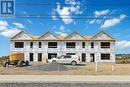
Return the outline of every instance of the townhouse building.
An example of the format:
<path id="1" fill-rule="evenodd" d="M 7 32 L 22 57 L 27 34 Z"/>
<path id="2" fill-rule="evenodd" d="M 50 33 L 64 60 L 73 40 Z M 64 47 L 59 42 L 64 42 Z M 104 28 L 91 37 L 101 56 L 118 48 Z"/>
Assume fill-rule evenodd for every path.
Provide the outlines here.
<path id="1" fill-rule="evenodd" d="M 31 35 L 24 31 L 19 32 L 17 35 L 13 36 L 10 40 L 11 43 L 10 48 L 10 53 L 22 53 L 24 56 L 24 60 L 39 62 L 41 62 L 45 59 L 51 59 L 52 57 L 56 57 L 62 55 L 78 55 L 80 58 L 81 62 L 115 62 L 115 38 L 114 38 L 103 30 L 100 31 L 94 35 L 90 36 L 86 36 L 82 35 L 78 32 L 73 32 L 67 36 L 59 36 L 51 32 L 47 32 L 40 36 L 35 36 Z"/>

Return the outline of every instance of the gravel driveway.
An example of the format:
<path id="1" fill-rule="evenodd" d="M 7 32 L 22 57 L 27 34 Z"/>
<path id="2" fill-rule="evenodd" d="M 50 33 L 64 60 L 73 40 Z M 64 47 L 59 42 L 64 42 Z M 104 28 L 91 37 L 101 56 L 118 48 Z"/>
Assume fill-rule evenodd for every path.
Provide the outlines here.
<path id="1" fill-rule="evenodd" d="M 24 67 L 24 68 L 32 70 L 37 70 L 50 71 L 64 71 L 78 69 L 80 68 L 85 65 L 76 65 L 76 66 L 65 64 L 66 65 L 62 64 L 56 63 L 51 63 L 45 64 L 36 62 L 32 62 L 31 61 L 30 66 Z"/>

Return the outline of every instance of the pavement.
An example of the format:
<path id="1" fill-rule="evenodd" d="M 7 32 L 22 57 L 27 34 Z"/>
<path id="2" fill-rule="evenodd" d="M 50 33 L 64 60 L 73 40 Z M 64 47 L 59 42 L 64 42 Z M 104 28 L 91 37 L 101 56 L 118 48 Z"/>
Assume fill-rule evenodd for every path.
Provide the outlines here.
<path id="1" fill-rule="evenodd" d="M 75 75 L 61 75 L 63 76 L 57 75 L 0 75 L 0 87 L 130 87 L 130 76 L 115 76 L 109 75 L 111 76 L 107 75 L 107 76 L 102 75 L 94 76 L 78 75 L 74 76 Z"/>
<path id="2" fill-rule="evenodd" d="M 34 83 L 39 82 L 44 82 L 42 83 L 46 82 L 53 83 L 59 82 L 68 83 L 78 83 L 76 82 L 85 83 L 95 83 L 93 82 L 98 83 L 96 82 L 101 83 L 114 83 L 112 82 L 117 83 L 130 83 L 130 76 L 125 75 L 121 76 L 110 75 L 104 76 L 106 75 L 95 75 L 97 76 L 91 75 L 93 76 L 89 75 L 0 75 L 0 83 L 7 83 L 5 82 L 9 83 L 7 82 L 11 83 L 15 82 L 20 83 L 28 83 L 33 82 L 31 83 L 36 82 Z"/>

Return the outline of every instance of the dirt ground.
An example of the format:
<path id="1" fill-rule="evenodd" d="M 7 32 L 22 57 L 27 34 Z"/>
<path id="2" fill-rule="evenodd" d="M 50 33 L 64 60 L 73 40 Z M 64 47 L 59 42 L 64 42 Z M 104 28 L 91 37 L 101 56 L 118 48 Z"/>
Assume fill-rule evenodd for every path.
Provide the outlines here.
<path id="1" fill-rule="evenodd" d="M 130 64 L 113 64 L 115 65 L 111 64 L 98 64 L 97 69 L 97 73 L 95 70 L 95 64 L 93 63 L 91 64 L 87 64 L 83 66 L 73 66 L 74 67 L 79 67 L 76 69 L 71 69 L 73 70 L 70 69 L 66 71 L 51 71 L 35 70 L 28 70 L 28 68 L 24 67 L 19 67 L 11 66 L 7 68 L 3 67 L 0 67 L 0 75 L 130 75 Z M 112 72 L 112 65 L 114 66 L 113 70 L 114 69 Z M 73 67 L 70 65 L 67 65 L 67 67 L 71 67 L 69 66 Z"/>

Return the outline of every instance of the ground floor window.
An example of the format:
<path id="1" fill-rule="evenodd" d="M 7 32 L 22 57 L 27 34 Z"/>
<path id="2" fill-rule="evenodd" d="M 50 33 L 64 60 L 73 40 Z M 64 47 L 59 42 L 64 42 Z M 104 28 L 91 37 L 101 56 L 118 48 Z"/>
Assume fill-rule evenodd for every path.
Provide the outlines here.
<path id="1" fill-rule="evenodd" d="M 96 54 L 92 53 L 90 55 L 91 60 L 90 58 L 90 62 L 95 62 L 95 55 Z"/>
<path id="2" fill-rule="evenodd" d="M 32 53 L 30 53 L 30 61 L 33 61 L 33 58 L 34 54 Z"/>
<path id="3" fill-rule="evenodd" d="M 82 53 L 82 62 L 86 62 L 86 53 Z"/>
<path id="4" fill-rule="evenodd" d="M 42 61 L 42 53 L 38 53 L 38 61 Z"/>
<path id="5" fill-rule="evenodd" d="M 109 53 L 107 54 L 101 54 L 101 60 L 110 60 L 110 54 Z"/>
<path id="6" fill-rule="evenodd" d="M 54 58 L 57 57 L 57 53 L 48 53 L 48 59 Z"/>

